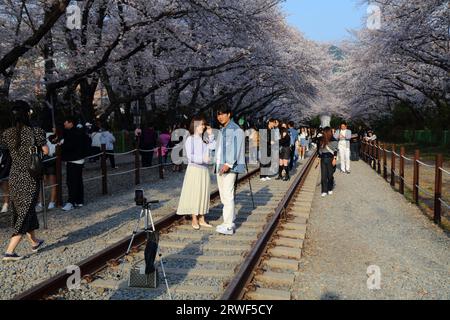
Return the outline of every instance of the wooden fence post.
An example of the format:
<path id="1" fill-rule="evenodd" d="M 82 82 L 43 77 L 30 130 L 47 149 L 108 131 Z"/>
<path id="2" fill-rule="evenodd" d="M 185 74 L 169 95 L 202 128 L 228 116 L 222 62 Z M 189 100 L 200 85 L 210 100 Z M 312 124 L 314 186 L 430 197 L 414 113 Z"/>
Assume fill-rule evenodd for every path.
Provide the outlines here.
<path id="1" fill-rule="evenodd" d="M 139 149 L 140 141 L 140 137 L 137 137 L 136 141 L 135 142 L 135 185 L 139 185 L 140 183 L 140 156 Z"/>
<path id="2" fill-rule="evenodd" d="M 440 200 L 442 195 L 442 172 L 440 168 L 444 167 L 443 166 L 443 155 L 439 153 L 436 157 L 435 180 L 435 189 L 434 210 L 434 222 L 439 225 L 441 224 L 441 219 L 442 205 Z"/>
<path id="3" fill-rule="evenodd" d="M 376 172 L 377 162 L 377 150 L 375 141 L 373 141 L 372 144 L 372 167 Z"/>
<path id="4" fill-rule="evenodd" d="M 377 168 L 378 166 L 377 170 L 378 174 L 382 175 L 381 174 L 381 150 L 380 143 L 381 142 L 377 141 Z"/>
<path id="5" fill-rule="evenodd" d="M 396 160 L 395 149 L 395 145 L 392 145 L 391 163 L 391 180 L 390 182 L 392 187 L 395 187 L 395 182 L 396 176 L 395 178 Z"/>
<path id="6" fill-rule="evenodd" d="M 365 144 L 365 159 L 366 163 L 370 164 L 370 145 L 367 141 Z"/>
<path id="7" fill-rule="evenodd" d="M 107 195 L 108 194 L 107 181 L 107 166 L 106 161 L 107 157 L 106 152 L 106 146 L 105 144 L 101 144 L 101 149 L 102 153 L 101 157 L 101 161 L 102 181 L 102 193 L 103 195 Z"/>
<path id="8" fill-rule="evenodd" d="M 164 173 L 162 151 L 162 147 L 163 146 L 159 145 L 158 150 L 158 155 L 159 169 L 159 173 L 160 179 L 164 179 Z"/>
<path id="9" fill-rule="evenodd" d="M 401 147 L 400 156 L 400 175 L 399 190 L 400 194 L 404 195 L 404 185 L 405 187 L 404 178 L 405 159 L 405 157 L 404 159 L 405 153 L 405 148 L 403 147 Z"/>
<path id="10" fill-rule="evenodd" d="M 361 155 L 360 155 L 364 162 L 365 160 L 366 162 L 366 158 L 365 154 L 366 150 L 366 146 L 364 141 L 361 141 L 361 146 L 360 151 Z"/>
<path id="11" fill-rule="evenodd" d="M 383 152 L 383 176 L 386 181 L 387 181 L 387 157 L 386 146 L 383 142 L 382 146 Z"/>
<path id="12" fill-rule="evenodd" d="M 62 161 L 61 146 L 57 144 L 56 149 L 56 181 L 57 187 L 56 185 L 57 194 L 56 205 L 57 207 L 61 207 L 63 203 L 63 196 L 62 191 L 63 193 L 62 182 Z"/>
<path id="13" fill-rule="evenodd" d="M 413 186 L 413 199 L 414 201 L 418 206 L 419 202 L 419 164 L 418 162 L 420 158 L 420 152 L 419 150 L 415 150 L 414 163 L 414 167 Z"/>

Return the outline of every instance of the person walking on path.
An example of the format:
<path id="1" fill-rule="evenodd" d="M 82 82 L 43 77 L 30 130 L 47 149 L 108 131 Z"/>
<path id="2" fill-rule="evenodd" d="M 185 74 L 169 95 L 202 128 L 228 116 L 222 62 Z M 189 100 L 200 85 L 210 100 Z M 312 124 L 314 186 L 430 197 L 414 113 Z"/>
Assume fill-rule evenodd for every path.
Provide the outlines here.
<path id="1" fill-rule="evenodd" d="M 333 194 L 334 182 L 334 168 L 336 165 L 337 149 L 337 142 L 334 140 L 331 128 L 328 127 L 323 130 L 323 134 L 319 143 L 319 154 L 321 169 L 321 183 L 322 197 Z"/>
<path id="2" fill-rule="evenodd" d="M 352 136 L 352 132 L 347 127 L 347 125 L 344 121 L 334 135 L 334 138 L 338 141 L 339 155 L 341 167 L 341 172 L 344 173 L 350 174 L 350 143 Z"/>
<path id="3" fill-rule="evenodd" d="M 217 117 L 218 121 L 222 127 L 218 141 L 218 149 L 216 155 L 216 164 L 217 182 L 221 201 L 223 205 L 223 224 L 217 226 L 216 231 L 222 234 L 229 235 L 233 235 L 235 231 L 235 192 L 237 175 L 245 172 L 245 135 L 243 130 L 233 121 L 231 110 L 227 104 L 223 102 L 217 107 Z"/>
<path id="4" fill-rule="evenodd" d="M 185 144 L 185 150 L 188 161 L 188 165 L 184 179 L 182 190 L 177 211 L 178 215 L 192 215 L 192 227 L 198 231 L 200 227 L 213 228 L 205 221 L 205 215 L 209 212 L 210 196 L 210 176 L 208 168 L 210 161 L 210 151 L 215 149 L 216 144 L 211 127 L 207 127 L 205 118 L 201 116 L 195 116 L 191 122 L 189 130 L 190 135 L 187 138 Z"/>
<path id="5" fill-rule="evenodd" d="M 66 167 L 68 195 L 68 200 L 62 209 L 65 211 L 70 211 L 77 207 L 82 207 L 84 204 L 84 190 L 82 172 L 85 160 L 84 161 L 85 154 L 84 153 L 85 148 L 84 144 L 86 140 L 83 135 L 82 131 L 75 127 L 75 121 L 74 117 L 70 116 L 66 118 L 64 125 L 65 132 L 64 130 L 61 152 L 62 150 L 62 161 L 66 161 Z"/>
<path id="6" fill-rule="evenodd" d="M 108 158 L 109 158 L 112 169 L 117 169 L 115 161 L 114 152 L 114 145 L 116 141 L 115 137 L 114 136 L 111 132 L 109 127 L 106 123 L 103 127 L 103 132 L 102 130 L 100 140 L 101 144 L 105 144 L 106 150 L 108 154 Z"/>
<path id="7" fill-rule="evenodd" d="M 10 183 L 10 196 L 12 207 L 12 226 L 14 231 L 6 251 L 3 257 L 3 261 L 15 261 L 23 258 L 15 253 L 15 250 L 25 234 L 26 234 L 34 252 L 38 252 L 45 241 L 36 238 L 35 232 L 39 227 L 39 223 L 35 209 L 39 193 L 40 182 L 29 173 L 30 163 L 30 150 L 35 147 L 44 154 L 48 154 L 48 149 L 44 130 L 37 128 L 32 128 L 30 124 L 29 113 L 31 109 L 27 103 L 23 101 L 16 101 L 12 110 L 14 127 L 7 129 L 0 137 L 0 144 L 5 144 L 11 154 L 12 162 L 9 181 Z"/>

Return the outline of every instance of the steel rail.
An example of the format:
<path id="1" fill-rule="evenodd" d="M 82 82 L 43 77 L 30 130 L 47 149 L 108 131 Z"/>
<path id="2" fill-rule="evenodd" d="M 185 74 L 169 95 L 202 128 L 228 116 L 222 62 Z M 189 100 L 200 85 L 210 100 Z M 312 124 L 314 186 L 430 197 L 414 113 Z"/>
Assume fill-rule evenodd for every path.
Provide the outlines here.
<path id="1" fill-rule="evenodd" d="M 122 240 L 76 264 L 81 269 L 81 277 L 97 273 L 107 267 L 107 262 L 113 259 L 119 259 L 124 257 L 131 239 L 131 235 Z M 53 294 L 57 293 L 57 291 L 66 287 L 66 281 L 72 275 L 64 271 L 56 275 L 21 293 L 15 296 L 12 300 L 35 300 L 44 299 Z M 169 227 L 177 221 L 183 218 L 183 216 L 178 215 L 174 212 L 155 222 L 155 226 L 156 230 L 160 231 Z M 146 242 L 146 233 L 142 231 L 135 235 L 134 246 L 140 246 Z M 245 175 L 238 179 L 238 183 L 242 183 L 251 178 L 261 170 L 258 168 L 249 172 Z M 216 190 L 211 193 L 210 199 L 215 201 L 219 196 L 219 191 Z"/>
<path id="2" fill-rule="evenodd" d="M 279 224 L 283 213 L 288 207 L 298 188 L 302 187 L 314 162 L 317 158 L 317 151 L 308 161 L 306 165 L 302 169 L 301 173 L 296 178 L 276 209 L 274 214 L 264 229 L 261 235 L 243 262 L 234 278 L 231 280 L 220 299 L 221 300 L 238 300 L 242 299 L 245 293 L 245 289 L 252 279 L 254 270 L 259 264 L 270 240 L 274 234 Z"/>

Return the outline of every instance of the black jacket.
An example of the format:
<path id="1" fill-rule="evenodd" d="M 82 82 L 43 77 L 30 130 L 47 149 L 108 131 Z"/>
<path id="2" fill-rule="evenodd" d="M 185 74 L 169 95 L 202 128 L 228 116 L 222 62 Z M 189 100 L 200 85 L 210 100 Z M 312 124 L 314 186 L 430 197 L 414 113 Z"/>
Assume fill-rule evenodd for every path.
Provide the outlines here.
<path id="1" fill-rule="evenodd" d="M 280 147 L 290 147 L 290 135 L 287 129 L 283 128 L 280 131 L 280 133 L 281 137 L 279 141 Z M 283 136 L 286 132 L 286 134 L 283 138 Z"/>
<path id="2" fill-rule="evenodd" d="M 64 137 L 64 142 L 62 145 L 62 161 L 75 161 L 84 159 L 85 155 L 85 141 L 84 133 L 80 130 L 76 128 L 71 128 L 73 129 L 64 130 L 63 139 Z"/>

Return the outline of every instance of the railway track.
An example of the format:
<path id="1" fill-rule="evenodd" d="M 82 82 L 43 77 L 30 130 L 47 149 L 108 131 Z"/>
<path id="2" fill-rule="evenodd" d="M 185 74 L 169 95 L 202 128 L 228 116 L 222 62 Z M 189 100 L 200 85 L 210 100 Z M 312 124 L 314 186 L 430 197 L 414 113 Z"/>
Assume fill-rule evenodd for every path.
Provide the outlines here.
<path id="1" fill-rule="evenodd" d="M 250 298 L 246 294 L 255 284 L 254 270 L 260 266 L 263 257 L 269 246 L 273 246 L 277 241 L 268 242 L 274 235 L 278 225 L 298 190 L 304 183 L 316 156 L 312 156 L 304 165 L 299 167 L 289 183 L 279 181 L 261 182 L 255 175 L 260 171 L 256 169 L 240 178 L 236 196 L 236 208 L 238 212 L 236 223 L 237 230 L 235 235 L 231 237 L 217 234 L 214 228 L 194 231 L 189 222 L 173 213 L 156 221 L 155 226 L 160 232 L 159 246 L 173 299 L 233 299 Z M 80 289 L 68 291 L 66 284 L 70 274 L 63 272 L 26 291 L 14 298 L 19 300 L 30 299 L 168 299 L 162 276 L 160 288 L 152 290 L 128 288 L 127 279 L 131 266 L 142 259 L 145 240 L 145 232 L 140 232 L 136 237 L 131 255 L 124 257 L 130 238 L 125 238 L 108 248 L 78 264 L 83 280 Z M 221 207 L 218 191 L 211 194 L 211 209 L 207 219 L 215 226 L 221 223 Z M 248 179 L 251 179 L 256 209 L 252 207 Z"/>

